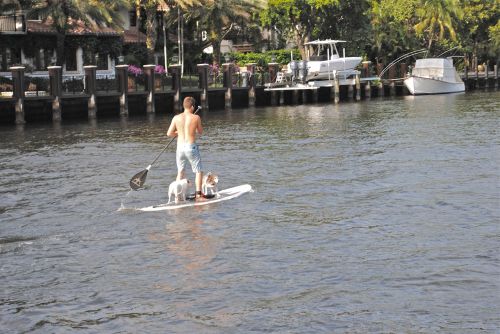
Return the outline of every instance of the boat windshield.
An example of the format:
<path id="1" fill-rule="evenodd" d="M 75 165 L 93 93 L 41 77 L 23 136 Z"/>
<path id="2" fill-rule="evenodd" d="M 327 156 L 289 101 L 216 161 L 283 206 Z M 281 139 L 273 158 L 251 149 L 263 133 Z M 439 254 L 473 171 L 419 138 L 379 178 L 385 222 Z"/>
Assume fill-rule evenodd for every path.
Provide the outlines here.
<path id="1" fill-rule="evenodd" d="M 310 47 L 307 50 L 308 60 L 313 61 L 324 61 L 339 58 L 339 53 L 336 44 L 340 42 L 345 42 L 346 41 L 335 40 L 331 40 L 319 41 L 320 40 L 306 43 L 304 44 Z"/>

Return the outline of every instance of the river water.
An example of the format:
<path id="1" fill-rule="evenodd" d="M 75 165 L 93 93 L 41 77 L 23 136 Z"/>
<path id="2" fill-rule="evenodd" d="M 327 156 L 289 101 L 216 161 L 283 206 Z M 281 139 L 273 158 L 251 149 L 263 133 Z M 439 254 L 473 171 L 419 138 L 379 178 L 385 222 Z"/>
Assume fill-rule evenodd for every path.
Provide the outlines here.
<path id="1" fill-rule="evenodd" d="M 167 186 L 175 177 L 174 149 L 169 149 L 149 173 L 145 190 L 127 193 L 129 177 L 146 167 L 167 142 L 165 135 L 171 115 L 74 123 L 42 124 L 0 128 L 0 324 L 1 332 L 68 333 L 439 333 L 500 333 L 500 320 L 500 150 L 500 92 L 477 92 L 457 95 L 389 98 L 360 102 L 208 112 L 202 115 L 206 132 L 199 141 L 205 168 L 219 174 L 219 189 L 250 182 L 255 191 L 233 200 L 201 208 L 155 213 L 140 213 L 132 209 L 165 202 Z"/>

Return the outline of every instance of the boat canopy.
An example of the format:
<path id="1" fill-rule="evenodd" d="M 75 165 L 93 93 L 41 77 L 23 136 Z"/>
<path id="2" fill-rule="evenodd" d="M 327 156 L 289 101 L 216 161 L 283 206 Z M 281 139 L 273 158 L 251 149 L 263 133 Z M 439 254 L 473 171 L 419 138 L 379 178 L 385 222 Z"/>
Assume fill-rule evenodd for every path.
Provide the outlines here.
<path id="1" fill-rule="evenodd" d="M 341 40 L 317 40 L 309 42 L 308 42 L 303 45 L 327 45 L 339 43 L 344 43 L 347 41 Z"/>
<path id="2" fill-rule="evenodd" d="M 417 59 L 415 67 L 412 71 L 412 75 L 425 78 L 430 78 L 450 82 L 462 82 L 461 78 L 456 71 L 451 60 L 444 58 L 425 58 L 423 59 Z"/>
<path id="3" fill-rule="evenodd" d="M 417 59 L 416 62 L 415 68 L 443 68 L 441 69 L 448 68 L 453 68 L 453 63 L 449 59 L 443 58 L 425 58 L 423 59 Z"/>

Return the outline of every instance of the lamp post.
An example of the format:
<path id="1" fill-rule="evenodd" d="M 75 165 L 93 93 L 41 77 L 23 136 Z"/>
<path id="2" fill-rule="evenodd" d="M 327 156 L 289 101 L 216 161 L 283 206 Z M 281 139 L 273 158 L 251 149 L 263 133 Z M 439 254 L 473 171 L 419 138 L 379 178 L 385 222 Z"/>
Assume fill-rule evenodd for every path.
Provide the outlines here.
<path id="1" fill-rule="evenodd" d="M 168 67 L 168 63 L 167 56 L 168 58 L 167 49 L 167 40 L 166 31 L 165 22 L 163 22 L 163 32 L 164 52 L 164 64 L 165 70 L 166 72 Z M 165 74 L 166 75 L 167 71 Z"/>

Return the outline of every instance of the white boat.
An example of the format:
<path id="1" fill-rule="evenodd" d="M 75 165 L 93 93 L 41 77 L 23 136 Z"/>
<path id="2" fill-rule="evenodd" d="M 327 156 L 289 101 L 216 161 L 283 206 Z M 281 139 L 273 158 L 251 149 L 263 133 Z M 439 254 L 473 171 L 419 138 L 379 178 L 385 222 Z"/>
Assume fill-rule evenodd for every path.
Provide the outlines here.
<path id="1" fill-rule="evenodd" d="M 404 80 L 404 83 L 412 95 L 453 93 L 465 91 L 465 85 L 454 67 L 451 59 L 447 58 L 425 58 L 417 60 L 410 76 Z"/>
<path id="2" fill-rule="evenodd" d="M 306 82 L 320 80 L 331 80 L 334 72 L 339 74 L 343 74 L 344 78 L 355 73 L 355 67 L 361 62 L 362 58 L 360 57 L 345 57 L 345 49 L 344 49 L 342 58 L 340 55 L 337 48 L 337 43 L 344 43 L 347 41 L 339 40 L 318 40 L 305 43 L 306 45 L 315 47 L 316 51 L 314 55 L 310 55 L 307 49 L 307 60 L 298 63 L 293 61 L 287 65 L 287 74 L 293 76 L 298 76 L 292 72 L 294 72 L 294 65 L 298 72 L 301 66 L 306 66 L 307 70 L 305 77 L 300 78 Z"/>

